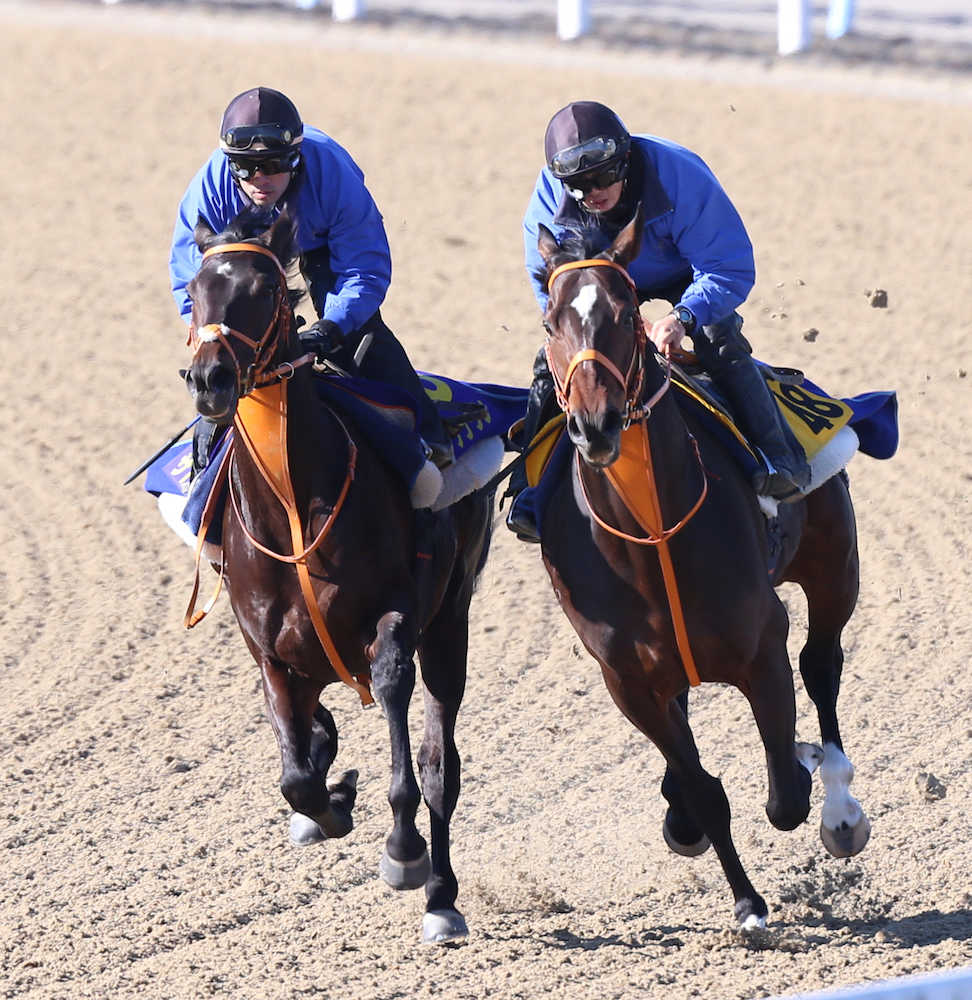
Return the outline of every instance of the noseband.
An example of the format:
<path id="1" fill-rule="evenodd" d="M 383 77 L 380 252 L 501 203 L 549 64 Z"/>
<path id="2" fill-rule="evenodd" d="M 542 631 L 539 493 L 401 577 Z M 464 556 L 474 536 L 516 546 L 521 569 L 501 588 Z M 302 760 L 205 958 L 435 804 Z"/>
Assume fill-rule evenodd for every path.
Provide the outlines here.
<path id="1" fill-rule="evenodd" d="M 260 338 L 256 341 L 240 331 L 222 324 L 207 324 L 198 329 L 193 324 L 190 328 L 188 342 L 194 349 L 193 360 L 204 343 L 217 340 L 223 345 L 233 360 L 236 374 L 238 396 L 242 398 L 258 387 L 269 384 L 279 379 L 290 378 L 298 366 L 314 361 L 314 354 L 308 354 L 292 362 L 285 362 L 272 371 L 267 371 L 286 325 L 284 305 L 287 299 L 286 275 L 283 267 L 274 253 L 262 244 L 241 242 L 218 245 L 210 248 L 203 253 L 203 261 L 213 256 L 226 253 L 243 252 L 260 254 L 273 261 L 279 276 L 275 308 L 268 325 Z M 241 341 L 254 351 L 253 360 L 244 374 L 230 338 Z"/>
<path id="2" fill-rule="evenodd" d="M 664 383 L 651 399 L 643 403 L 638 402 L 644 383 L 644 368 L 647 337 L 644 325 L 638 306 L 637 293 L 635 285 L 626 269 L 616 262 L 601 258 L 591 258 L 562 264 L 551 272 L 547 282 L 548 291 L 552 288 L 554 280 L 566 271 L 596 267 L 607 267 L 617 271 L 624 279 L 634 300 L 635 337 L 626 374 L 622 374 L 617 365 L 603 353 L 593 348 L 585 348 L 574 354 L 569 363 L 562 379 L 555 370 L 550 355 L 550 339 L 549 334 L 545 346 L 548 365 L 554 380 L 557 399 L 562 410 L 570 416 L 569 396 L 570 383 L 578 367 L 586 361 L 593 361 L 600 364 L 610 372 L 623 388 L 625 395 L 625 407 L 623 415 L 623 427 L 627 428 L 631 423 L 649 418 L 653 407 L 669 388 L 671 375 L 670 360 L 666 351 L 666 377 Z"/>

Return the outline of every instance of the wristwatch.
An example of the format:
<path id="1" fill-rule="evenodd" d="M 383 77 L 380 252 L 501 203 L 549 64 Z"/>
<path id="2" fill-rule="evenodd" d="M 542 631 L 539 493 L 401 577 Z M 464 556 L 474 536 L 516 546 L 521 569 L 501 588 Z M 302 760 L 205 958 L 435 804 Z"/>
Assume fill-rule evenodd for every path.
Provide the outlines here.
<path id="1" fill-rule="evenodd" d="M 672 313 L 679 321 L 682 325 L 686 334 L 691 335 L 697 324 L 694 314 L 686 306 L 679 304 L 672 309 Z"/>

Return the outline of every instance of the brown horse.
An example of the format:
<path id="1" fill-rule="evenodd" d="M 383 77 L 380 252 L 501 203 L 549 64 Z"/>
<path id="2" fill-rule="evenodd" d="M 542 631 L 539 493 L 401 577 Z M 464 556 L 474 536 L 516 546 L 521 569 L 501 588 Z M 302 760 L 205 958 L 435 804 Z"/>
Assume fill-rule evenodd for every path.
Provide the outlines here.
<path id="1" fill-rule="evenodd" d="M 606 251 L 595 254 L 583 238 L 561 245 L 542 225 L 539 240 L 549 295 L 545 318 L 548 357 L 574 451 L 571 470 L 555 487 L 542 519 L 542 554 L 557 597 L 587 649 L 599 663 L 610 694 L 624 715 L 659 748 L 668 764 L 661 789 L 669 804 L 663 827 L 665 841 L 674 852 L 692 857 L 713 844 L 734 896 L 736 920 L 746 928 L 766 925 L 767 907 L 745 873 L 730 836 L 730 806 L 720 781 L 703 770 L 687 717 L 687 688 L 700 680 L 734 685 L 748 698 L 764 745 L 768 770 L 767 814 L 774 827 L 790 831 L 808 818 L 812 772 L 819 763 L 826 793 L 820 834 L 830 853 L 843 858 L 861 851 L 869 835 L 869 822 L 847 789 L 854 771 L 843 750 L 835 711 L 843 659 L 840 636 L 856 605 L 859 575 L 855 520 L 845 476 L 836 476 L 798 502 L 779 506 L 778 518 L 783 550 L 770 577 L 766 520 L 745 475 L 701 419 L 678 405 L 669 387 L 669 371 L 644 334 L 636 292 L 624 266 L 638 254 L 643 230 L 641 209 Z M 823 745 L 794 744 L 795 695 L 787 648 L 788 616 L 773 587 L 786 580 L 801 585 L 809 606 L 809 634 L 800 656 L 800 672 L 817 710 Z M 650 474 L 654 485 L 640 508 L 624 501 L 616 467 L 626 462 Z"/>
<path id="2" fill-rule="evenodd" d="M 348 420 L 322 404 L 315 390 L 312 357 L 300 351 L 285 270 L 294 253 L 292 221 L 283 216 L 267 231 L 241 217 L 218 236 L 201 221 L 195 235 L 204 260 L 188 288 L 193 302 L 191 336 L 195 351 L 185 379 L 200 415 L 234 426 L 234 438 L 223 467 L 229 495 L 222 518 L 222 564 L 232 606 L 248 647 L 261 669 L 267 710 L 282 758 L 281 792 L 295 812 L 290 831 L 297 842 L 347 835 L 352 828 L 357 772 L 350 771 L 328 787 L 325 777 L 337 753 L 337 730 L 331 714 L 318 700 L 324 687 L 340 679 L 354 686 L 366 703 L 374 692 L 390 731 L 392 773 L 389 797 L 394 822 L 379 869 L 384 880 L 397 889 L 426 887 L 425 940 L 441 943 L 467 934 L 465 922 L 455 905 L 459 885 L 450 863 L 449 828 L 460 790 L 460 763 L 453 732 L 465 685 L 470 600 L 489 548 L 493 496 L 475 493 L 439 513 L 412 511 L 407 488 Z M 430 814 L 431 858 L 414 822 L 421 797 L 412 762 L 406 713 L 415 682 L 414 652 L 418 651 L 424 687 L 425 725 L 418 761 L 421 789 Z M 430 550 L 415 558 L 416 514 L 425 517 Z"/>

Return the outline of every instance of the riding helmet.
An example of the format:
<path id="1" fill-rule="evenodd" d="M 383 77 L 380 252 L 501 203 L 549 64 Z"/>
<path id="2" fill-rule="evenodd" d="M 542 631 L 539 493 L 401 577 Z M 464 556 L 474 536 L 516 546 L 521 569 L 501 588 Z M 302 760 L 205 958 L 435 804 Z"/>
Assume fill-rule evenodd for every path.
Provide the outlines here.
<path id="1" fill-rule="evenodd" d="M 631 142 L 629 133 L 617 115 L 605 105 L 591 101 L 571 102 L 555 114 L 548 125 L 544 141 L 546 161 L 553 175 L 563 181 L 591 171 L 603 171 L 620 164 L 627 156 Z"/>
<path id="2" fill-rule="evenodd" d="M 220 127 L 220 148 L 228 156 L 234 159 L 256 160 L 292 156 L 293 166 L 298 163 L 300 147 L 303 137 L 303 124 L 294 103 L 282 93 L 270 88 L 257 86 L 234 97 L 225 110 Z"/>

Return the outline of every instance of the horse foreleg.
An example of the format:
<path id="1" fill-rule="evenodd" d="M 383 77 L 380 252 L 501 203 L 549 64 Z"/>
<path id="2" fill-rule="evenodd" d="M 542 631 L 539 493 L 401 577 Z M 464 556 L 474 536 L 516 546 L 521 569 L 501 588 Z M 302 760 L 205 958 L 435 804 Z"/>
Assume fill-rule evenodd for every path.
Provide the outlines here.
<path id="1" fill-rule="evenodd" d="M 689 857 L 701 856 L 712 844 L 698 825 L 683 798 L 681 784 L 677 775 L 670 766 L 666 766 L 661 786 L 662 793 L 669 804 L 663 824 L 663 837 L 670 850 L 682 856 Z M 687 720 L 688 714 L 688 691 L 683 691 L 676 697 L 676 701 Z"/>
<path id="2" fill-rule="evenodd" d="M 384 882 L 396 889 L 415 889 L 425 884 L 430 868 L 426 843 L 416 828 L 415 820 L 421 795 L 413 770 L 407 716 L 415 681 L 414 648 L 414 633 L 408 618 L 399 611 L 386 613 L 379 621 L 376 638 L 372 648 L 371 676 L 373 692 L 385 715 L 389 729 L 392 771 L 388 799 L 393 815 L 393 828 L 387 839 L 379 870 Z"/>
<path id="3" fill-rule="evenodd" d="M 459 797 L 461 764 L 455 741 L 455 725 L 465 686 L 468 639 L 467 602 L 466 609 L 457 615 L 448 605 L 426 630 L 419 650 L 424 684 L 424 733 L 418 759 L 423 795 L 430 814 L 432 869 L 426 885 L 427 906 L 423 921 L 423 936 L 427 942 L 442 943 L 466 936 L 468 932 L 465 919 L 455 906 L 458 890 L 458 883 L 450 859 L 450 823 Z"/>
<path id="4" fill-rule="evenodd" d="M 743 868 L 731 837 L 729 803 L 721 782 L 702 767 L 693 735 L 685 715 L 677 700 L 673 699 L 664 707 L 658 706 L 649 689 L 622 688 L 617 673 L 601 667 L 609 691 L 620 709 L 630 721 L 655 743 L 665 758 L 673 780 L 677 782 L 681 802 L 695 824 L 709 840 L 715 850 L 734 897 L 734 913 L 741 926 L 746 929 L 765 926 L 768 912 L 765 901 L 756 891 Z"/>
<path id="5" fill-rule="evenodd" d="M 280 785 L 281 792 L 294 811 L 310 821 L 292 820 L 291 837 L 296 843 L 305 844 L 327 837 L 344 837 L 353 827 L 352 810 L 356 793 L 356 771 L 345 774 L 329 790 L 325 785 L 326 774 L 337 753 L 337 732 L 331 715 L 319 705 L 320 686 L 294 672 L 284 663 L 264 657 L 260 662 L 267 711 L 278 742 L 282 766 Z M 319 828 L 320 835 L 315 834 L 310 823 Z"/>
<path id="6" fill-rule="evenodd" d="M 781 830 L 793 830 L 806 820 L 810 809 L 812 754 L 804 743 L 798 746 L 794 741 L 796 712 L 792 673 L 786 651 L 784 628 L 783 635 L 765 639 L 763 645 L 751 667 L 746 691 L 763 744 L 767 763 L 768 791 L 766 814 L 773 826 Z"/>

